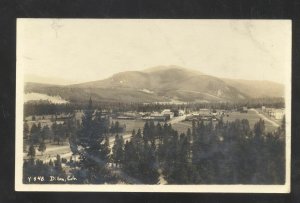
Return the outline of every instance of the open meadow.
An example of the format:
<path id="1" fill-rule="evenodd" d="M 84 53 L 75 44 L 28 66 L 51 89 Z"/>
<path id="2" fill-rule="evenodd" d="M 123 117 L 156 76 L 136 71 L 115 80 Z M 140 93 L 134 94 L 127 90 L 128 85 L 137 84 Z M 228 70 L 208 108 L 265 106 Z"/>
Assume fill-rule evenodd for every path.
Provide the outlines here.
<path id="1" fill-rule="evenodd" d="M 140 128 L 142 131 L 145 123 L 145 121 L 141 120 L 130 120 L 116 119 L 112 119 L 113 123 L 114 122 L 118 121 L 121 127 L 122 126 L 126 125 L 126 133 L 132 133 L 133 129 L 137 130 L 136 131 Z"/>

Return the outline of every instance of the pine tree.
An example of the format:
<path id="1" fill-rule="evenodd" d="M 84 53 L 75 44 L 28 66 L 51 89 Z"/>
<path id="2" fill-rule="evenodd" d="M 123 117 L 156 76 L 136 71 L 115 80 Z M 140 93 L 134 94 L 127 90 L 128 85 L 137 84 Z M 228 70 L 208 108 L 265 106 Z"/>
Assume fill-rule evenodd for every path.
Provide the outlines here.
<path id="1" fill-rule="evenodd" d="M 191 153 L 192 147 L 191 146 L 192 140 L 192 136 L 190 128 L 188 128 L 187 133 L 187 143 L 188 147 L 187 145 L 188 149 L 187 147 L 188 153 L 188 159 L 190 159 L 192 155 Z"/>
<path id="2" fill-rule="evenodd" d="M 107 148 L 109 144 L 105 141 L 105 137 L 107 136 L 109 128 L 109 121 L 107 117 L 103 116 L 101 112 L 94 114 L 94 110 L 92 106 L 92 101 L 90 97 L 88 106 L 84 113 L 82 120 L 82 125 L 80 129 L 77 134 L 77 148 L 79 152 L 80 156 L 80 162 L 84 170 L 87 170 L 87 181 L 90 183 L 104 183 L 107 172 L 106 167 L 108 159 L 109 154 L 109 150 Z"/>
<path id="3" fill-rule="evenodd" d="M 116 121 L 115 124 L 115 133 L 120 133 L 120 125 L 118 121 Z"/>
<path id="4" fill-rule="evenodd" d="M 35 145 L 38 144 L 41 138 L 40 131 L 37 125 L 34 123 L 31 128 L 30 133 L 31 134 L 30 137 L 30 142 Z"/>
<path id="5" fill-rule="evenodd" d="M 286 120 L 285 116 L 284 116 L 281 122 L 281 124 L 278 130 L 277 131 L 280 137 L 284 138 L 285 137 L 285 133 L 286 129 L 285 130 L 286 124 Z"/>
<path id="6" fill-rule="evenodd" d="M 115 137 L 115 140 L 113 148 L 112 147 L 113 153 L 113 160 L 116 165 L 117 166 L 122 163 L 123 163 L 124 155 L 124 141 L 122 136 L 119 136 L 118 133 Z"/>
<path id="7" fill-rule="evenodd" d="M 46 139 L 52 139 L 50 138 L 51 136 L 50 127 L 49 129 L 48 125 L 47 125 L 43 127 L 41 131 L 41 138 L 44 142 Z"/>
<path id="8" fill-rule="evenodd" d="M 62 139 L 64 133 L 63 130 L 62 124 L 58 124 L 54 123 L 52 126 L 54 134 L 54 142 L 57 142 L 57 146 L 58 144 L 59 146 Z"/>
<path id="9" fill-rule="evenodd" d="M 38 126 L 36 127 L 38 127 L 38 131 L 41 132 L 42 129 L 41 124 L 42 123 L 38 122 Z"/>
<path id="10" fill-rule="evenodd" d="M 59 175 L 63 173 L 62 164 L 60 155 L 57 155 L 56 158 L 54 165 L 54 167 L 56 171 L 57 175 Z"/>
<path id="11" fill-rule="evenodd" d="M 159 144 L 162 144 L 163 136 L 163 131 L 162 127 L 160 123 L 157 123 L 156 128 L 157 133 L 159 142 Z"/>
<path id="12" fill-rule="evenodd" d="M 148 142 L 146 141 L 150 140 L 150 128 L 148 120 L 147 122 L 145 122 L 143 130 L 143 137 L 145 142 Z"/>
<path id="13" fill-rule="evenodd" d="M 36 155 L 35 148 L 33 144 L 31 144 L 29 148 L 27 156 L 28 156 L 32 159 L 34 159 L 35 155 Z"/>
<path id="14" fill-rule="evenodd" d="M 175 173 L 173 175 L 175 178 L 176 183 L 181 184 L 186 184 L 190 182 L 190 177 L 189 170 L 190 165 L 189 156 L 190 142 L 189 144 L 188 137 L 183 134 L 183 132 L 180 136 L 177 153 L 177 157 L 175 165 L 175 169 L 173 173 Z"/>
<path id="15" fill-rule="evenodd" d="M 104 143 L 101 146 L 101 156 L 104 161 L 105 162 L 109 162 L 111 157 L 110 156 L 111 149 L 110 146 L 109 139 L 108 135 L 105 135 Z"/>
<path id="16" fill-rule="evenodd" d="M 51 158 L 48 164 L 50 167 L 54 167 L 54 164 Z"/>
<path id="17" fill-rule="evenodd" d="M 264 143 L 265 125 L 264 120 L 260 119 L 254 126 L 254 135 L 252 145 L 253 150 L 253 154 L 255 158 L 255 161 L 252 163 L 255 168 L 256 168 L 256 172 L 254 175 L 254 182 L 265 179 L 264 178 L 264 172 L 265 168 L 264 159 L 263 154 L 264 156 Z"/>
<path id="18" fill-rule="evenodd" d="M 23 128 L 23 137 L 26 139 L 28 139 L 29 131 L 29 126 L 27 122 L 25 120 Z"/>
<path id="19" fill-rule="evenodd" d="M 130 141 L 126 141 L 126 143 L 124 149 L 124 162 L 123 167 L 126 173 L 127 173 L 133 176 L 137 177 L 139 174 L 138 168 L 139 164 L 138 165 L 139 160 L 139 156 L 137 152 L 134 144 L 131 139 Z"/>
<path id="20" fill-rule="evenodd" d="M 256 137 L 261 137 L 265 132 L 265 124 L 264 120 L 260 119 L 256 124 L 255 122 L 254 128 L 254 132 Z"/>
<path id="21" fill-rule="evenodd" d="M 142 156 L 140 160 L 139 167 L 140 179 L 146 184 L 157 184 L 159 176 L 158 169 L 157 161 L 156 156 L 156 147 L 154 143 L 152 141 L 151 144 L 145 143 L 144 146 Z"/>
<path id="22" fill-rule="evenodd" d="M 176 131 L 169 131 L 170 135 L 168 135 L 164 141 L 165 155 L 165 160 L 163 166 L 163 173 L 165 176 L 168 183 L 172 184 L 176 183 L 177 176 L 178 174 L 177 170 L 178 156 L 179 145 L 178 138 L 178 132 Z"/>
<path id="23" fill-rule="evenodd" d="M 115 133 L 115 125 L 113 120 L 111 124 L 110 132 L 113 134 Z"/>
<path id="24" fill-rule="evenodd" d="M 149 126 L 149 141 L 154 144 L 155 142 L 156 136 L 156 132 L 157 134 L 155 126 L 154 121 L 150 121 Z"/>
<path id="25" fill-rule="evenodd" d="M 70 148 L 72 152 L 72 156 L 75 156 L 75 163 L 76 161 L 76 157 L 78 154 L 79 153 L 77 144 L 78 140 L 77 135 L 77 131 L 79 131 L 81 126 L 80 125 L 78 122 L 75 128 L 77 128 L 74 131 L 74 133 L 70 134 L 69 141 Z"/>
<path id="26" fill-rule="evenodd" d="M 46 150 L 46 146 L 44 142 L 45 141 L 41 141 L 39 147 L 38 146 L 38 151 L 40 151 L 43 156 L 43 152 Z"/>
<path id="27" fill-rule="evenodd" d="M 124 154 L 124 159 L 123 168 L 129 175 L 134 177 L 146 184 L 156 184 L 158 181 L 158 177 L 159 177 L 155 143 L 151 142 L 150 143 L 143 137 L 140 128 L 135 135 L 135 131 L 133 131 L 133 136 L 129 142 L 127 141 L 125 145 Z"/>
<path id="28" fill-rule="evenodd" d="M 77 129 L 76 128 L 75 113 L 72 113 L 70 117 L 67 119 L 65 127 L 65 132 L 66 138 L 70 138 L 71 137 L 75 134 L 76 134 Z"/>

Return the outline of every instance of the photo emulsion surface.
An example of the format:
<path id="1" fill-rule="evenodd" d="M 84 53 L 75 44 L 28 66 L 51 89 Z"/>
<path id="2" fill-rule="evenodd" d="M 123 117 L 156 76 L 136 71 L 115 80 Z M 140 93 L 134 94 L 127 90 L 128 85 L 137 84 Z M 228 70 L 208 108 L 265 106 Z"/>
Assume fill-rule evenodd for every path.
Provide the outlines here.
<path id="1" fill-rule="evenodd" d="M 140 20 L 70 19 L 17 19 L 17 30 L 16 163 L 15 183 L 17 191 L 100 191 L 163 192 L 274 192 L 285 193 L 290 191 L 291 83 L 291 20 Z"/>

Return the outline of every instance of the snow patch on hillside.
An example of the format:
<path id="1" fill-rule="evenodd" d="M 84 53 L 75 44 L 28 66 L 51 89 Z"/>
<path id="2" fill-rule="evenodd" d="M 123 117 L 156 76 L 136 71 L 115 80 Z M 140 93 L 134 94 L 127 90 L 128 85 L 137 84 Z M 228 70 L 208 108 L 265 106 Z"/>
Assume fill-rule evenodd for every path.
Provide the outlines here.
<path id="1" fill-rule="evenodd" d="M 217 96 L 219 97 L 223 95 L 223 91 L 219 89 L 217 92 Z"/>
<path id="2" fill-rule="evenodd" d="M 143 90 L 139 90 L 141 91 L 149 94 L 153 94 L 154 92 L 147 89 L 141 89 Z"/>
<path id="3" fill-rule="evenodd" d="M 31 101 L 47 100 L 52 103 L 59 104 L 67 103 L 69 102 L 63 99 L 59 96 L 50 96 L 45 94 L 35 93 L 26 93 L 24 96 L 24 101 L 25 103 Z"/>

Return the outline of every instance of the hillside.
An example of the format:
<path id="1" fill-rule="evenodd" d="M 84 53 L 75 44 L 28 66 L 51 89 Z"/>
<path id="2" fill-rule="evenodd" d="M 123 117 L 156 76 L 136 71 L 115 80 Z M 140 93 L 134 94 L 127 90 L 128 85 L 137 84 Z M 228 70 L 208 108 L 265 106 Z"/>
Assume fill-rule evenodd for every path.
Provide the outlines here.
<path id="1" fill-rule="evenodd" d="M 185 69 L 177 66 L 161 66 L 148 69 L 144 71 L 130 71 L 117 73 L 107 79 L 72 85 L 49 85 L 33 83 L 26 83 L 25 92 L 32 92 L 54 96 L 59 96 L 68 101 L 74 102 L 84 100 L 90 96 L 92 96 L 94 100 L 105 101 L 140 102 L 164 102 L 171 101 L 198 102 L 221 101 L 230 101 L 249 98 L 270 97 L 282 97 L 284 88 L 283 85 L 277 83 L 265 81 L 251 81 L 243 80 L 223 79 L 208 75 L 192 70 Z"/>
<path id="2" fill-rule="evenodd" d="M 248 96 L 252 98 L 269 97 L 284 97 L 284 85 L 277 83 L 269 81 L 246 80 L 245 80 L 244 80 L 222 79 L 229 85 L 235 87 L 241 92 L 243 92 Z"/>

